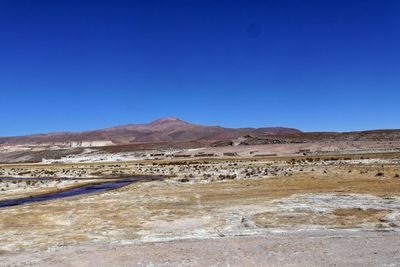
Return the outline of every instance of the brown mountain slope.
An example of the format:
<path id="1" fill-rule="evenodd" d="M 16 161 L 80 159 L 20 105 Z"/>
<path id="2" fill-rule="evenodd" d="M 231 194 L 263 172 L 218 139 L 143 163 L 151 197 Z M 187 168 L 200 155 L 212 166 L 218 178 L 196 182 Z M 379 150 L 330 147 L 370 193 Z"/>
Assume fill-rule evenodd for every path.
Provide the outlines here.
<path id="1" fill-rule="evenodd" d="M 237 139 L 237 138 L 247 136 L 247 143 L 271 143 L 272 138 L 274 142 L 281 140 L 288 142 L 327 141 L 389 141 L 400 140 L 400 130 L 379 130 L 341 133 L 337 132 L 311 132 L 305 133 L 296 129 L 279 127 L 267 128 L 226 128 L 218 126 L 207 126 L 192 124 L 176 118 L 164 118 L 145 124 L 132 124 L 97 130 L 93 131 L 77 132 L 63 132 L 25 136 L 9 137 L 0 137 L 0 145 L 34 145 L 58 143 L 62 143 L 67 144 L 73 142 L 105 142 L 104 146 L 113 144 L 117 145 L 158 144 L 164 143 L 169 144 L 195 141 L 202 144 L 210 144 L 216 141 L 223 141 Z"/>
<path id="2" fill-rule="evenodd" d="M 127 144 L 149 142 L 169 142 L 202 140 L 209 141 L 213 141 L 233 139 L 246 135 L 260 136 L 271 135 L 282 135 L 301 134 L 300 130 L 288 128 L 236 128 L 238 129 L 215 126 L 207 126 L 192 124 L 176 118 L 164 118 L 145 124 L 132 124 L 93 131 L 77 132 L 78 133 L 64 132 L 14 137 L 0 137 L 0 144 L 37 144 L 60 143 L 79 142 L 108 141 L 117 144 Z"/>

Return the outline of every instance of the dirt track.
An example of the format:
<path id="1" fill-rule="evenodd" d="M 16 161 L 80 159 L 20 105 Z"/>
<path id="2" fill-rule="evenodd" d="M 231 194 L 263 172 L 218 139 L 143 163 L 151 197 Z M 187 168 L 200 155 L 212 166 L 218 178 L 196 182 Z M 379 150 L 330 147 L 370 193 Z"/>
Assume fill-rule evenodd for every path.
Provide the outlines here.
<path id="1" fill-rule="evenodd" d="M 56 251 L 0 256 L 1 266 L 132 266 L 282 266 L 400 266 L 400 233 L 374 232 L 352 232 L 338 231 L 328 232 L 307 232 L 270 234 L 260 237 L 244 237 L 164 242 L 121 246 L 103 245 L 89 245 L 61 248 Z"/>

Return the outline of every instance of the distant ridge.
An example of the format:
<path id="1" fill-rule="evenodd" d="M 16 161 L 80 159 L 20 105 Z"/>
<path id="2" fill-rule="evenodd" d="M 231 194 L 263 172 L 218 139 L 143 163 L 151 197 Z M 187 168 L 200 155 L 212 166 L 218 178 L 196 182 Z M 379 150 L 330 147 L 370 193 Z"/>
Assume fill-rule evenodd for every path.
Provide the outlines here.
<path id="1" fill-rule="evenodd" d="M 60 143 L 81 142 L 104 142 L 104 144 L 131 144 L 149 142 L 171 142 L 194 141 L 200 140 L 205 141 L 218 141 L 232 139 L 247 135 L 257 136 L 274 135 L 281 135 L 302 134 L 300 130 L 290 128 L 278 127 L 254 128 L 226 128 L 218 126 L 210 126 L 198 125 L 187 122 L 174 117 L 163 118 L 144 124 L 131 124 L 109 128 L 90 131 L 78 132 L 63 132 L 11 137 L 0 137 L 0 144 L 4 144 L 15 145 Z"/>
<path id="2" fill-rule="evenodd" d="M 222 144 L 229 144 L 232 140 L 244 137 L 248 139 L 247 143 L 270 143 L 270 140 L 280 140 L 294 142 L 335 141 L 393 141 L 400 140 L 400 130 L 379 130 L 348 132 L 343 133 L 337 132 L 303 132 L 297 129 L 281 127 L 249 128 L 226 128 L 219 126 L 209 126 L 193 124 L 174 117 L 166 117 L 143 124 L 131 124 L 90 131 L 78 132 L 59 132 L 44 134 L 38 134 L 25 136 L 5 137 L 0 137 L 0 146 L 29 145 L 38 146 L 58 145 L 74 147 L 82 147 L 147 144 L 147 147 L 160 146 L 160 142 L 166 147 L 181 143 L 195 142 L 203 144 L 211 144 L 215 142 Z"/>

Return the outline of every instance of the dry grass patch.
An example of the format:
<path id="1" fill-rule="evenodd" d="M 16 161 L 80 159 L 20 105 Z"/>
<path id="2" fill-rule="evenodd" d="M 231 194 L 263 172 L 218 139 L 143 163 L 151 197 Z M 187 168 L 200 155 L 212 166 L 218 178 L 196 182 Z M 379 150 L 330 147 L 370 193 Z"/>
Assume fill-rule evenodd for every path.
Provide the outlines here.
<path id="1" fill-rule="evenodd" d="M 288 213 L 281 214 L 269 212 L 261 213 L 254 215 L 252 219 L 255 224 L 260 227 L 272 227 L 270 228 L 290 227 L 301 228 L 307 226 L 320 226 L 332 229 L 359 228 L 365 225 L 370 225 L 374 226 L 378 225 L 381 221 L 389 212 L 385 210 L 371 209 L 363 210 L 359 208 L 352 208 L 350 209 L 337 209 L 332 213 L 321 213 L 309 211 Z"/>
<path id="2" fill-rule="evenodd" d="M 367 218 L 378 215 L 382 215 L 382 213 L 386 213 L 386 211 L 385 210 L 373 209 L 371 208 L 364 210 L 360 208 L 351 208 L 347 209 L 341 208 L 343 209 L 337 209 L 332 213 L 336 216 L 342 216 L 346 217 L 351 216 L 361 218 Z"/>

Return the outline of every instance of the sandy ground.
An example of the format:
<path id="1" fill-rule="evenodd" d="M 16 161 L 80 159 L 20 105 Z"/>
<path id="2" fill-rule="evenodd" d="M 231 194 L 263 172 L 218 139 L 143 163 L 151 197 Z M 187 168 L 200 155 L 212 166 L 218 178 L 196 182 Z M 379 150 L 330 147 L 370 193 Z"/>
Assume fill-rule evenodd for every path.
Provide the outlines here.
<path id="1" fill-rule="evenodd" d="M 114 175 L 157 174 L 170 176 L 161 181 L 144 181 L 99 194 L 92 194 L 4 208 L 0 210 L 0 266 L 222 266 L 311 266 L 396 266 L 400 261 L 400 154 L 392 154 L 318 158 L 300 157 L 271 160 L 267 159 L 203 159 L 188 161 L 155 161 L 85 164 L 17 164 L 0 166 L 3 176 L 11 175 L 32 177 L 44 175 L 59 177 L 79 174 L 83 177 L 104 177 Z M 39 183 L 32 184 L 1 182 L 1 188 L 8 198 L 34 193 L 59 189 Z"/>
<path id="2" fill-rule="evenodd" d="M 270 234 L 259 237 L 248 237 L 226 238 L 149 243 L 121 246 L 115 246 L 108 244 L 98 245 L 100 244 L 60 248 L 55 251 L 32 253 L 26 253 L 11 255 L 7 254 L 0 256 L 0 266 L 7 266 L 102 266 L 400 266 L 400 233 L 374 232 L 325 231 L 323 232 L 305 232 Z"/>
<path id="3" fill-rule="evenodd" d="M 39 147 L 5 147 L 0 145 L 0 162 L 21 162 L 66 163 L 81 163 L 131 161 L 160 158 L 158 159 L 173 159 L 175 155 L 184 154 L 193 156 L 203 153 L 207 154 L 211 153 L 221 157 L 226 153 L 234 153 L 241 157 L 252 157 L 259 156 L 263 154 L 276 154 L 280 156 L 294 156 L 299 155 L 299 150 L 308 150 L 315 155 L 338 154 L 371 153 L 392 151 L 395 152 L 400 152 L 400 141 L 317 141 L 302 143 L 276 144 L 228 146 L 224 147 L 207 147 L 191 149 L 161 148 L 146 150 L 135 150 L 135 148 L 128 149 L 127 151 L 118 146 L 115 147 L 99 148 L 92 147 L 88 148 L 69 148 Z M 150 156 L 155 153 L 161 153 L 169 157 Z M 71 172 L 66 176 L 80 174 Z"/>

